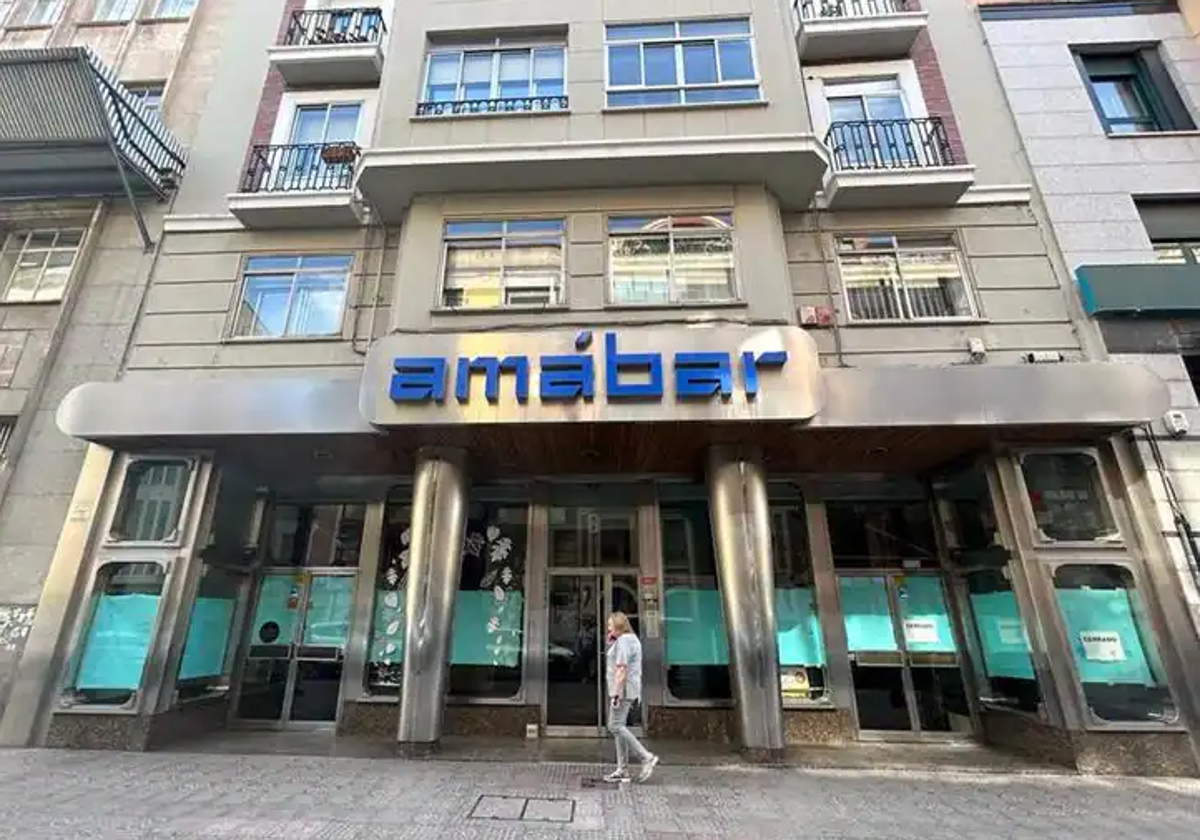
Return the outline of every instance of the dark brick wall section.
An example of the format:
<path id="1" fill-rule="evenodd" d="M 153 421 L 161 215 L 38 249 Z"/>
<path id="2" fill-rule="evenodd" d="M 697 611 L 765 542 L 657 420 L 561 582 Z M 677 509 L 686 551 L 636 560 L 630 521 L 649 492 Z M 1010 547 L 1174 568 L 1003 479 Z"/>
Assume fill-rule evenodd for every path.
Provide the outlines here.
<path id="1" fill-rule="evenodd" d="M 248 167 L 250 152 L 254 146 L 268 144 L 279 112 L 284 91 L 283 77 L 272 67 L 268 71 L 252 132 L 243 171 Z M 286 0 L 284 10 L 277 35 L 274 44 L 282 43 L 294 12 L 304 10 L 306 0 Z"/>
<path id="2" fill-rule="evenodd" d="M 927 30 L 922 30 L 915 42 L 910 56 L 914 63 L 929 115 L 941 117 L 955 160 L 961 164 L 968 163 L 962 141 L 953 112 L 934 46 Z M 914 8 L 919 7 L 918 3 L 911 3 Z"/>

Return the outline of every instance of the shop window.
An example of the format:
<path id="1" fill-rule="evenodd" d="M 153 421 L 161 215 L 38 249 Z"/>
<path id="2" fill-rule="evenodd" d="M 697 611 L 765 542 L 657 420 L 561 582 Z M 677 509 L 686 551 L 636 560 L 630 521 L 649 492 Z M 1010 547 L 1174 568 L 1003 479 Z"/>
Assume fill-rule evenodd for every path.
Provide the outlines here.
<path id="1" fill-rule="evenodd" d="M 125 475 L 124 486 L 115 514 L 109 537 L 113 542 L 176 542 L 180 539 L 179 528 L 193 470 L 193 462 L 186 459 L 136 459 L 130 462 Z"/>
<path id="2" fill-rule="evenodd" d="M 929 504 L 926 500 L 875 501 L 829 501 L 826 506 L 834 564 L 840 569 L 938 567 L 938 558 L 934 527 Z"/>
<path id="3" fill-rule="evenodd" d="M 314 255 L 310 256 L 266 256 L 252 257 L 246 260 L 240 297 L 232 328 L 233 338 L 316 338 L 337 336 L 341 334 L 346 293 L 353 261 L 351 256 Z"/>
<path id="4" fill-rule="evenodd" d="M 272 509 L 267 554 L 263 563 L 268 566 L 315 567 L 354 567 L 358 565 L 365 514 L 364 505 L 279 504 Z"/>
<path id="5" fill-rule="evenodd" d="M 970 620 L 969 625 L 975 635 L 978 658 L 977 666 L 983 685 L 980 698 L 985 702 L 1031 713 L 1041 713 L 1041 695 L 1033 664 L 1029 636 L 1006 568 L 969 570 L 964 576 Z"/>
<path id="6" fill-rule="evenodd" d="M 785 703 L 801 703 L 824 699 L 827 693 L 825 649 L 817 609 L 810 555 L 807 545 L 807 526 L 803 508 L 776 508 L 771 513 L 772 528 L 771 535 L 775 585 L 776 632 L 782 696 Z"/>
<path id="7" fill-rule="evenodd" d="M 726 700 L 732 697 L 729 669 L 729 656 L 707 500 L 666 502 L 660 504 L 661 518 L 664 658 L 667 671 L 667 687 L 672 696 L 680 700 Z"/>
<path id="8" fill-rule="evenodd" d="M 616 216 L 608 218 L 610 292 L 610 302 L 617 305 L 663 305 L 728 301 L 737 299 L 733 241 L 733 216 L 727 212 L 663 217 Z"/>
<path id="9" fill-rule="evenodd" d="M 190 616 L 177 678 L 177 688 L 181 698 L 200 696 L 213 690 L 227 686 L 230 639 L 236 611 L 246 577 L 221 568 L 205 564 Z"/>
<path id="10" fill-rule="evenodd" d="M 889 234 L 838 236 L 835 243 L 850 321 L 857 322 L 897 321 L 935 321 L 973 318 L 977 316 L 974 299 L 967 281 L 963 258 L 952 236 L 948 234 L 919 234 L 896 236 Z"/>
<path id="11" fill-rule="evenodd" d="M 368 650 L 367 683 L 369 691 L 374 694 L 397 694 L 402 681 L 405 626 L 404 613 L 409 556 L 411 509 L 406 498 L 392 498 L 387 501 L 379 562 L 376 576 L 371 638 Z"/>
<path id="12" fill-rule="evenodd" d="M 1113 517 L 1096 458 L 1088 452 L 1040 452 L 1022 454 L 1021 468 L 1039 539 L 1047 542 L 1114 542 L 1120 539 Z"/>
<path id="13" fill-rule="evenodd" d="M 20 230 L 8 234 L 0 251 L 0 271 L 6 284 L 3 297 L 4 303 L 57 302 L 63 298 L 86 232 L 80 228 L 50 229 Z"/>
<path id="14" fill-rule="evenodd" d="M 144 667 L 154 636 L 166 574 L 159 563 L 106 563 L 98 572 L 91 600 L 65 694 L 70 702 L 77 704 L 124 705 L 132 701 L 140 688 Z"/>
<path id="15" fill-rule="evenodd" d="M 1088 709 L 1096 722 L 1146 722 L 1177 723 L 1179 716 L 1166 683 L 1143 599 L 1131 570 L 1114 564 L 1062 565 L 1055 570 L 1053 581 L 1057 603 Z"/>
<path id="16" fill-rule="evenodd" d="M 562 303 L 566 225 L 562 219 L 533 220 L 458 221 L 446 223 L 444 233 L 444 269 L 442 303 L 446 308 L 489 309 L 507 306 L 550 306 Z"/>

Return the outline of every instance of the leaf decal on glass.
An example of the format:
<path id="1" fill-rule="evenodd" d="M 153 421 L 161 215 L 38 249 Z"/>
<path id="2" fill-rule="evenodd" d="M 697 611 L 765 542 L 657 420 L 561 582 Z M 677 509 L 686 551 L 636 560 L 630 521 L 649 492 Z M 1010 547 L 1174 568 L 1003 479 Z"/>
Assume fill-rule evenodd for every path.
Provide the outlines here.
<path id="1" fill-rule="evenodd" d="M 503 588 L 499 586 L 495 586 L 493 589 L 493 594 L 494 600 L 498 603 L 503 602 L 506 598 L 507 594 Z"/>
<path id="2" fill-rule="evenodd" d="M 511 585 L 514 575 L 510 567 L 504 567 L 500 574 L 501 581 L 506 586 Z"/>
<path id="3" fill-rule="evenodd" d="M 479 557 L 486 544 L 486 541 L 483 535 L 477 532 L 468 535 L 464 541 L 464 553 L 473 557 Z"/>
<path id="4" fill-rule="evenodd" d="M 396 636 L 400 629 L 400 620 L 394 620 L 388 624 L 385 629 L 385 635 L 390 636 Z"/>
<path id="5" fill-rule="evenodd" d="M 399 594 L 393 591 L 386 594 L 384 598 L 384 605 L 390 609 L 397 609 L 399 606 Z"/>
<path id="6" fill-rule="evenodd" d="M 490 588 L 495 584 L 497 576 L 497 572 L 494 569 L 483 576 L 480 581 L 480 589 L 486 589 Z"/>
<path id="7" fill-rule="evenodd" d="M 384 651 L 386 655 L 390 655 L 395 653 L 398 647 L 393 643 L 390 642 L 385 646 Z"/>
<path id="8" fill-rule="evenodd" d="M 406 548 L 399 553 L 399 564 L 402 569 L 407 570 L 409 566 L 409 550 Z"/>
<path id="9" fill-rule="evenodd" d="M 507 537 L 502 537 L 492 543 L 489 552 L 489 556 L 492 563 L 500 563 L 507 559 L 511 554 L 513 547 L 513 542 L 511 538 Z"/>
<path id="10" fill-rule="evenodd" d="M 385 573 L 385 580 L 389 586 L 394 586 L 398 583 L 400 575 L 398 570 L 393 567 L 389 567 Z"/>
<path id="11" fill-rule="evenodd" d="M 408 546 L 410 542 L 411 537 L 409 528 L 405 528 L 400 535 L 400 540 L 403 545 Z"/>
<path id="12" fill-rule="evenodd" d="M 495 542 L 500 535 L 501 532 L 498 526 L 493 524 L 486 527 L 486 534 L 488 542 Z"/>

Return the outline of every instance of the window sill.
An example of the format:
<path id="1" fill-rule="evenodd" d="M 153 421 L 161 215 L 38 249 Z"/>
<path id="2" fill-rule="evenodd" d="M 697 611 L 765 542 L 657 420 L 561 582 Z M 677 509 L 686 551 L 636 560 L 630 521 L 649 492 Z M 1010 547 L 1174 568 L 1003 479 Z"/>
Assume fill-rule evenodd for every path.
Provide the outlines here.
<path id="1" fill-rule="evenodd" d="M 786 710 L 801 710 L 822 711 L 831 712 L 839 709 L 831 698 L 817 700 L 793 700 L 781 699 L 782 708 Z"/>
<path id="2" fill-rule="evenodd" d="M 351 701 L 360 704 L 387 705 L 399 705 L 399 697 L 390 695 L 375 695 L 365 694 Z"/>
<path id="3" fill-rule="evenodd" d="M 18 25 L 5 26 L 5 30 L 9 32 L 31 32 L 41 30 L 48 30 L 53 29 L 56 24 L 22 24 Z"/>
<path id="4" fill-rule="evenodd" d="M 484 315 L 495 315 L 517 313 L 525 314 L 536 313 L 554 313 L 569 312 L 571 308 L 565 304 L 556 304 L 547 306 L 532 306 L 510 305 L 486 308 L 446 307 L 434 307 L 430 313 L 437 316 L 461 316 Z"/>
<path id="5" fill-rule="evenodd" d="M 186 22 L 190 20 L 192 15 L 153 16 L 149 16 L 138 18 L 137 22 L 144 25 L 160 23 L 171 23 Z"/>
<path id="6" fill-rule="evenodd" d="M 733 300 L 718 300 L 703 302 L 630 303 L 606 303 L 603 308 L 607 311 L 657 311 L 670 310 L 691 311 L 713 309 L 737 309 L 746 308 L 748 304 L 745 299 L 735 299 Z"/>
<path id="7" fill-rule="evenodd" d="M 126 26 L 132 22 L 132 19 L 114 20 L 86 20 L 77 22 L 74 26 L 78 29 L 89 29 L 111 27 L 122 27 Z"/>
<path id="8" fill-rule="evenodd" d="M 246 337 L 228 336 L 221 339 L 221 344 L 230 345 L 265 345 L 288 344 L 319 344 L 345 342 L 350 340 L 343 335 L 321 336 Z"/>
<path id="9" fill-rule="evenodd" d="M 1174 130 L 1147 132 L 1121 133 L 1110 133 L 1106 132 L 1106 136 L 1110 139 L 1141 139 L 1161 137 L 1200 137 L 1200 129 L 1188 129 L 1184 130 Z"/>
<path id="10" fill-rule="evenodd" d="M 50 710 L 52 714 L 76 715 L 83 714 L 94 714 L 118 716 L 135 716 L 139 714 L 138 710 L 127 704 L 121 705 L 83 704 L 76 704 L 69 706 L 58 706 Z"/>
<path id="11" fill-rule="evenodd" d="M 494 111 L 468 112 L 455 114 L 425 115 L 413 115 L 409 118 L 411 122 L 433 122 L 478 119 L 494 119 L 532 117 L 540 118 L 551 117 L 566 117 L 572 114 L 571 109 L 549 110 L 530 110 Z"/>
<path id="12" fill-rule="evenodd" d="M 655 105 L 604 106 L 601 113 L 610 114 L 636 112 L 657 112 L 723 109 L 766 108 L 771 103 L 765 99 L 760 100 L 704 103 L 678 103 Z"/>

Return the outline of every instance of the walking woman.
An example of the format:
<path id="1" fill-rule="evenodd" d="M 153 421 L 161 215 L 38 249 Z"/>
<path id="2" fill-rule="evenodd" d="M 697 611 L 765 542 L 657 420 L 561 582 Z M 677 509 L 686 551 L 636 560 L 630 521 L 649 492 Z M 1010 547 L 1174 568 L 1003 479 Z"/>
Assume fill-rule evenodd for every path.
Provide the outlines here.
<path id="1" fill-rule="evenodd" d="M 610 704 L 608 712 L 608 731 L 615 737 L 617 768 L 605 777 L 606 781 L 618 782 L 629 778 L 628 761 L 631 751 L 641 764 L 638 780 L 643 782 L 649 779 L 659 761 L 659 757 L 651 753 L 640 743 L 627 726 L 630 713 L 634 705 L 640 703 L 642 683 L 642 647 L 639 639 L 632 631 L 628 617 L 622 612 L 613 612 L 607 622 L 606 683 Z"/>

